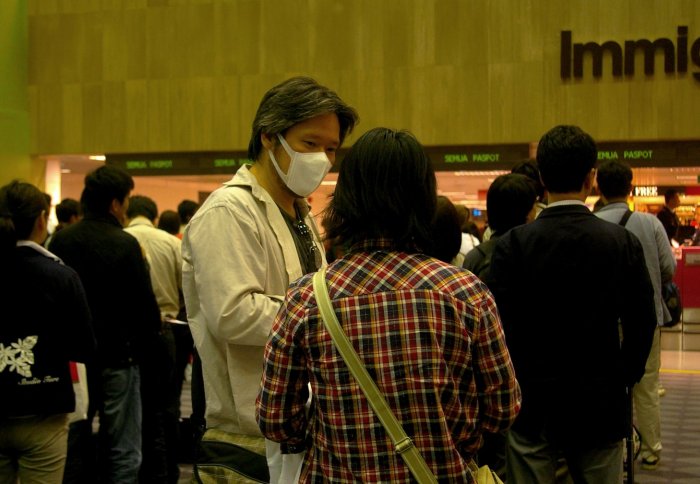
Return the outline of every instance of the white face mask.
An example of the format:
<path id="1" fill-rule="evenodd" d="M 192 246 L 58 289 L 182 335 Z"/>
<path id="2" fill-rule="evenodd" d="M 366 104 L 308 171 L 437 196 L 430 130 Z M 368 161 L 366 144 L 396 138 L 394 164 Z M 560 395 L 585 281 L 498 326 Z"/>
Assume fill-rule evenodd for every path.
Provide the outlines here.
<path id="1" fill-rule="evenodd" d="M 282 172 L 276 160 L 272 150 L 268 150 L 270 158 L 277 172 L 286 185 L 292 192 L 301 197 L 306 197 L 316 190 L 332 166 L 327 156 L 324 152 L 303 153 L 292 150 L 283 137 L 278 134 L 278 138 L 290 158 L 289 166 L 286 174 Z"/>

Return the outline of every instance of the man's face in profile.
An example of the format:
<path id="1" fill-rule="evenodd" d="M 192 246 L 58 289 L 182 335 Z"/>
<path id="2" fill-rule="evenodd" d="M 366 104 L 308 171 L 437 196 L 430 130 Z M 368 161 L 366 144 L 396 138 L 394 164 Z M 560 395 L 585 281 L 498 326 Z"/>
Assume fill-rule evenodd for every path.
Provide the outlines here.
<path id="1" fill-rule="evenodd" d="M 670 209 L 674 209 L 680 206 L 681 205 L 680 196 L 676 193 L 671 199 L 668 204 L 668 205 Z"/>

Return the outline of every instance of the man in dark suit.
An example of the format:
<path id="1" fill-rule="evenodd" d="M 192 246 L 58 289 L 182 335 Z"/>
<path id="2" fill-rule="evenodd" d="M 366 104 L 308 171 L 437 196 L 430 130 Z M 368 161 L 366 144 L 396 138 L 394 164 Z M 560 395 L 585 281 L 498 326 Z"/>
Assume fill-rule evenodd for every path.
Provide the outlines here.
<path id="1" fill-rule="evenodd" d="M 537 157 L 542 180 L 549 193 L 549 205 L 534 222 L 513 229 L 499 239 L 492 258 L 490 286 L 501 314 L 507 342 L 523 394 L 522 410 L 508 436 L 507 461 L 509 483 L 554 483 L 556 458 L 563 455 L 575 482 L 622 482 L 623 439 L 630 426 L 628 391 L 643 375 L 656 323 L 652 285 L 645 265 L 642 247 L 637 238 L 620 226 L 598 218 L 583 204 L 593 184 L 597 151 L 593 139 L 576 126 L 558 126 L 546 133 L 539 142 Z"/>
<path id="2" fill-rule="evenodd" d="M 82 220 L 58 232 L 51 242 L 50 249 L 77 272 L 85 289 L 96 335 L 98 355 L 95 362 L 88 366 L 88 386 L 90 409 L 85 428 L 75 430 L 76 447 L 84 445 L 80 431 L 91 432 L 91 419 L 99 412 L 99 465 L 95 471 L 89 470 L 90 463 L 77 457 L 73 465 L 71 454 L 75 448 L 70 449 L 65 481 L 78 482 L 138 482 L 138 475 L 142 460 L 142 417 L 140 380 L 140 365 L 153 354 L 153 344 L 161 330 L 161 316 L 152 287 L 148 270 L 141 247 L 134 237 L 123 230 L 129 201 L 128 195 L 135 185 L 132 178 L 126 171 L 111 165 L 104 165 L 87 174 L 81 200 L 85 215 Z M 89 467 L 80 472 L 73 466 L 82 465 Z"/>

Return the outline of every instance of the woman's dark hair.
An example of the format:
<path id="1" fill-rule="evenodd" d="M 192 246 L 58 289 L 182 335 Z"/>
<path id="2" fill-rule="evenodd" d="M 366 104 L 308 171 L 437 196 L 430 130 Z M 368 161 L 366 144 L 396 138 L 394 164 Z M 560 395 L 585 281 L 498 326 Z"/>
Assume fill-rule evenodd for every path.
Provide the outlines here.
<path id="1" fill-rule="evenodd" d="M 441 195 L 437 197 L 437 207 L 432 227 L 433 245 L 426 253 L 442 261 L 449 263 L 454 259 L 459 252 L 461 246 L 462 234 L 459 217 L 456 207 L 447 197 Z"/>
<path id="2" fill-rule="evenodd" d="M 539 201 L 543 201 L 545 192 L 544 186 L 542 183 L 536 160 L 528 159 L 516 163 L 511 170 L 511 173 L 516 173 L 524 175 L 531 179 L 533 181 L 537 196 Z"/>
<path id="3" fill-rule="evenodd" d="M 406 251 L 427 250 L 432 246 L 431 227 L 436 208 L 436 178 L 431 162 L 416 138 L 407 131 L 397 131 L 386 128 L 375 128 L 361 136 L 348 151 L 340 166 L 337 185 L 326 215 L 329 238 L 339 237 L 342 243 L 352 244 L 367 239 L 385 238 L 391 241 L 392 249 Z"/>
<path id="4" fill-rule="evenodd" d="M 163 230 L 173 235 L 177 235 L 180 229 L 181 221 L 180 217 L 178 213 L 172 210 L 164 210 L 160 215 L 158 222 L 158 228 Z"/>
<path id="5" fill-rule="evenodd" d="M 10 255 L 19 240 L 25 240 L 29 238 L 33 230 L 37 217 L 41 215 L 42 211 L 48 213 L 49 207 L 45 194 L 32 184 L 16 180 L 0 188 L 0 259 Z"/>
<path id="6" fill-rule="evenodd" d="M 99 216 L 108 214 L 113 200 L 117 200 L 122 203 L 134 187 L 134 183 L 132 177 L 124 170 L 118 167 L 111 165 L 104 165 L 87 174 L 85 178 L 84 187 L 81 197 L 81 203 L 85 215 L 90 214 Z"/>
<path id="7" fill-rule="evenodd" d="M 546 189 L 553 193 L 560 193 L 579 192 L 583 187 L 586 178 L 594 167 L 597 160 L 597 150 L 596 145 L 592 137 L 576 126 L 561 125 L 553 128 L 541 137 L 537 150 L 537 161 L 541 176 Z"/>
<path id="8" fill-rule="evenodd" d="M 537 197 L 534 182 L 525 175 L 511 173 L 497 177 L 492 183 L 487 193 L 487 212 L 489 225 L 495 235 L 501 235 L 516 226 L 526 223 L 528 215 L 534 206 Z"/>

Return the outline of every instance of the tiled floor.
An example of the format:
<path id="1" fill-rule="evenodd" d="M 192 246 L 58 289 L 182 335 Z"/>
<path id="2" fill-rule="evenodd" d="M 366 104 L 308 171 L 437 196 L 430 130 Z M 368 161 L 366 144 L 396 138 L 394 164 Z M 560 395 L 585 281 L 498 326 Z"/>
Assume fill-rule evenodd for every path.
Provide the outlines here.
<path id="1" fill-rule="evenodd" d="M 671 483 L 700 483 L 700 352 L 662 351 L 661 382 L 667 393 L 661 400 L 661 418 L 663 451 L 658 469 L 654 471 L 643 471 L 637 462 L 635 482 L 642 484 Z"/>
<path id="2" fill-rule="evenodd" d="M 661 351 L 661 366 L 662 370 L 675 370 L 700 371 L 700 351 Z"/>
<path id="3" fill-rule="evenodd" d="M 643 471 L 637 461 L 634 481 L 639 484 L 684 483 L 700 484 L 700 352 L 662 351 L 661 360 L 661 382 L 667 393 L 661 400 L 662 424 L 662 440 L 664 449 L 659 467 L 654 471 Z M 183 401 L 182 416 L 189 416 L 191 412 L 191 404 L 189 398 L 189 384 L 183 390 Z M 191 483 L 192 475 L 192 466 L 182 465 L 179 484 Z"/>

